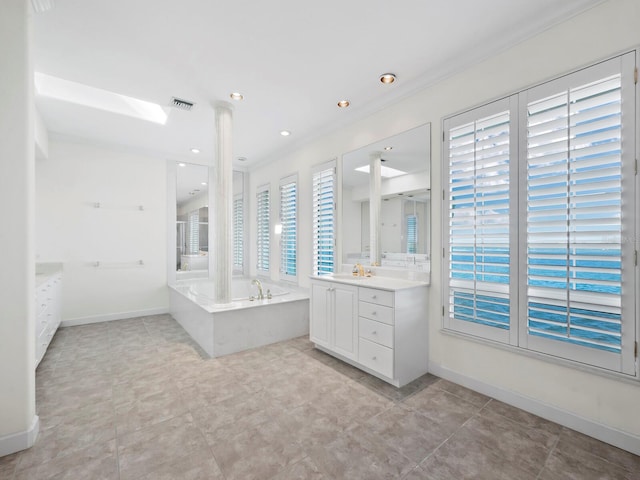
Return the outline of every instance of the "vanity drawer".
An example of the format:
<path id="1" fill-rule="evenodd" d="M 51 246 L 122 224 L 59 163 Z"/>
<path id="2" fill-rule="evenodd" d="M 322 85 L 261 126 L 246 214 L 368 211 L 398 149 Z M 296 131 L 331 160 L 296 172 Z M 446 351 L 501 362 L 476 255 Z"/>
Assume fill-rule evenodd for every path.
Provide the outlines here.
<path id="1" fill-rule="evenodd" d="M 363 338 L 359 338 L 359 362 L 365 366 L 389 378 L 393 378 L 393 350 L 389 348 L 370 341 Z"/>
<path id="2" fill-rule="evenodd" d="M 388 324 L 392 326 L 394 322 L 393 315 L 393 308 L 381 305 L 360 301 L 359 304 L 359 316 L 365 317 L 369 319 L 374 320 Z"/>
<path id="3" fill-rule="evenodd" d="M 373 288 L 359 287 L 359 300 L 371 303 L 393 307 L 393 299 L 394 295 L 391 291 L 372 289 Z"/>
<path id="4" fill-rule="evenodd" d="M 390 348 L 393 348 L 393 327 L 387 324 L 375 321 L 360 316 L 359 321 L 359 336 L 366 339 Z"/>

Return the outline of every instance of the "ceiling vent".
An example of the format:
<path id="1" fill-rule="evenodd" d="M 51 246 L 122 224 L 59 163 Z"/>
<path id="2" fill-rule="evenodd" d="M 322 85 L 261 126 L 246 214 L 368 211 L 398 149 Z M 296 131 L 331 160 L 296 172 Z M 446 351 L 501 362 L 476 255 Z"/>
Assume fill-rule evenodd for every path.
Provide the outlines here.
<path id="1" fill-rule="evenodd" d="M 171 106 L 182 110 L 189 111 L 192 109 L 195 104 L 186 100 L 177 98 L 176 97 L 172 97 L 170 104 Z"/>

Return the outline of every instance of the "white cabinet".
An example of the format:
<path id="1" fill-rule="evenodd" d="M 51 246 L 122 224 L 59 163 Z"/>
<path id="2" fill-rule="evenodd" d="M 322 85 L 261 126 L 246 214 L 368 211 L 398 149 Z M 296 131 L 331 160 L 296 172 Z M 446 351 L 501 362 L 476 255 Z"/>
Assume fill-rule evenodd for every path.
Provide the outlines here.
<path id="1" fill-rule="evenodd" d="M 61 321 L 61 301 L 62 271 L 56 271 L 48 275 L 40 275 L 36 283 L 36 294 L 35 305 L 36 309 L 35 342 L 36 368 L 42 359 Z"/>
<path id="2" fill-rule="evenodd" d="M 313 280 L 311 284 L 310 321 L 310 339 L 316 344 L 331 350 L 348 359 L 357 359 L 358 339 L 358 318 L 357 313 L 358 291 L 357 287 L 319 280 Z"/>
<path id="3" fill-rule="evenodd" d="M 314 278 L 311 283 L 311 339 L 317 347 L 398 387 L 405 385 L 428 372 L 428 349 L 427 286 L 423 284 L 394 289 L 364 287 Z M 353 283 L 362 283 L 368 280 L 354 280 Z M 378 284 L 385 282 L 378 280 Z"/>

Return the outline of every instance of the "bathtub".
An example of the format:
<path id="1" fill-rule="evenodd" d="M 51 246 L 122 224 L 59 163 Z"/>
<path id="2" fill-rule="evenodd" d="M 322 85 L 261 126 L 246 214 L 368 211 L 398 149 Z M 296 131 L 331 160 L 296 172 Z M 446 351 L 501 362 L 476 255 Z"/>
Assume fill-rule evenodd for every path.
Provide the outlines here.
<path id="1" fill-rule="evenodd" d="M 250 284 L 252 279 L 242 278 L 232 280 L 232 303 L 223 305 L 216 305 L 214 301 L 214 281 L 201 279 L 180 281 L 170 286 L 170 313 L 210 357 L 217 357 L 309 334 L 309 297 L 307 291 L 293 287 L 262 281 L 264 300 L 249 299 L 258 295 L 258 288 Z M 266 299 L 268 289 L 271 293 L 272 299 Z"/>

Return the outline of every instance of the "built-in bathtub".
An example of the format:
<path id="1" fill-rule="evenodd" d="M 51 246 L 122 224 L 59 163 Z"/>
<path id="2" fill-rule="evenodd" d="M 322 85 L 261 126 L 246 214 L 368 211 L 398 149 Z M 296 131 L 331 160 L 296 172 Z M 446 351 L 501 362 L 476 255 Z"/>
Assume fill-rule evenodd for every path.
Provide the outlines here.
<path id="1" fill-rule="evenodd" d="M 233 279 L 231 291 L 232 300 L 230 304 L 216 305 L 214 299 L 214 285 L 212 280 L 199 280 L 180 281 L 170 287 L 170 313 L 210 357 L 216 357 L 309 334 L 309 297 L 307 292 L 296 288 L 272 283 L 262 282 L 264 300 L 255 299 L 258 294 L 258 287 L 251 284 L 251 279 Z M 266 298 L 268 290 L 273 298 Z"/>

